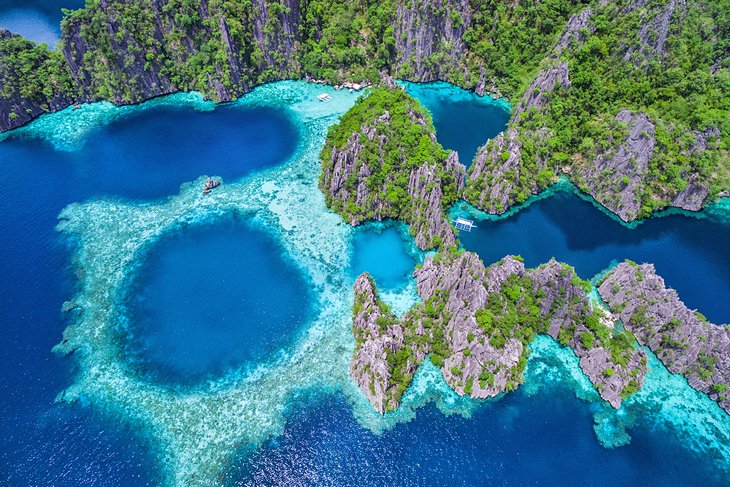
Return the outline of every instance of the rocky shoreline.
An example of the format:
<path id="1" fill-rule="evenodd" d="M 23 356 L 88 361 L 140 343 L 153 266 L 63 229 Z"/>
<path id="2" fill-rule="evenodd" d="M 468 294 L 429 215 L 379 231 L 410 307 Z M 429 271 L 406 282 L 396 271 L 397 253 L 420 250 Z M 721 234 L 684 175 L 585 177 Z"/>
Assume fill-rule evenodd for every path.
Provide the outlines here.
<path id="1" fill-rule="evenodd" d="M 450 247 L 456 242 L 455 233 L 444 212 L 456 199 L 463 189 L 466 169 L 459 161 L 457 152 L 447 152 L 438 144 L 431 119 L 416 100 L 397 88 L 379 89 L 357 105 L 356 111 L 345 115 L 339 126 L 334 127 L 322 152 L 322 173 L 319 184 L 329 207 L 342 215 L 349 224 L 357 225 L 370 220 L 399 219 L 409 224 L 417 246 L 424 250 L 444 246 Z M 353 124 L 363 123 L 351 134 L 341 133 Z M 346 138 L 345 142 L 332 142 L 335 137 L 339 140 Z"/>
<path id="2" fill-rule="evenodd" d="M 687 308 L 673 289 L 667 288 L 662 278 L 656 274 L 654 266 L 650 264 L 639 265 L 628 261 L 620 264 L 605 276 L 598 288 L 602 298 L 622 321 L 625 327 L 633 333 L 641 344 L 650 348 L 671 372 L 684 375 L 691 387 L 706 394 L 720 405 L 726 412 L 730 413 L 730 335 L 729 325 L 717 325 L 710 323 L 700 314 Z"/>
<path id="3" fill-rule="evenodd" d="M 677 122 L 673 112 L 660 115 L 634 100 L 618 100 L 573 122 L 581 127 L 562 125 L 570 108 L 564 105 L 588 96 L 592 84 L 584 79 L 595 70 L 578 66 L 587 49 L 600 52 L 604 64 L 642 83 L 652 64 L 670 63 L 679 27 L 697 12 L 682 2 L 671 0 L 664 5 L 628 0 L 616 5 L 606 2 L 557 14 L 559 23 L 549 24 L 551 33 L 533 40 L 540 48 L 538 60 L 518 84 L 493 61 L 493 18 L 466 0 L 397 1 L 376 12 L 364 5 L 332 5 L 333 12 L 297 0 L 182 4 L 158 2 L 142 5 L 135 0 L 104 0 L 70 13 L 63 20 L 60 51 L 50 51 L 0 29 L 0 132 L 19 127 L 43 113 L 62 109 L 80 102 L 107 100 L 121 106 L 180 91 L 200 90 L 205 97 L 219 102 L 234 100 L 262 83 L 284 79 L 309 79 L 352 90 L 371 84 L 385 83 L 393 77 L 418 82 L 444 80 L 482 95 L 509 96 L 516 104 L 508 130 L 493 141 L 485 141 L 467 175 L 465 199 L 488 213 L 501 214 L 551 185 L 561 172 L 626 223 L 668 206 L 696 211 L 721 194 L 730 194 L 730 186 L 721 167 L 721 124 Z M 626 30 L 627 40 L 611 48 L 594 24 L 611 21 L 616 29 Z M 714 58 L 710 74 L 697 74 L 707 85 L 727 70 Z M 504 8 L 518 16 L 535 15 L 516 2 Z M 335 45 L 342 50 L 338 60 L 323 53 Z M 357 32 L 344 29 L 351 24 L 361 26 Z M 703 15 L 717 15 L 707 6 Z M 27 73 L 39 73 L 32 81 Z M 366 18 L 374 25 L 361 25 Z"/>
<path id="4" fill-rule="evenodd" d="M 581 368 L 603 399 L 615 408 L 642 387 L 648 357 L 638 344 L 649 346 L 672 372 L 685 374 L 693 386 L 728 408 L 727 389 L 730 346 L 727 329 L 704 323 L 684 306 L 647 264 L 634 274 L 623 263 L 602 281 L 599 293 L 617 315 L 607 312 L 588 298 L 593 286 L 579 278 L 571 267 L 553 260 L 535 269 L 526 269 L 518 258 L 508 257 L 486 268 L 476 254 L 458 251 L 455 231 L 446 215 L 446 209 L 461 196 L 479 195 L 478 204 L 496 209 L 514 203 L 504 193 L 513 194 L 516 186 L 507 185 L 507 173 L 520 171 L 521 143 L 514 129 L 499 135 L 489 148 L 491 160 L 476 158 L 468 180 L 455 152 L 444 151 L 436 140 L 432 123 L 418 102 L 398 88 L 378 88 L 367 98 L 360 100 L 330 131 L 321 155 L 322 171 L 320 186 L 328 205 L 352 225 L 391 218 L 408 223 L 419 249 L 437 248 L 440 253 L 430 257 L 413 273 L 422 302 L 399 320 L 378 297 L 376 285 L 366 273 L 356 279 L 353 330 L 357 344 L 350 366 L 351 377 L 380 414 L 394 410 L 426 355 L 439 367 L 447 384 L 460 395 L 481 398 L 493 397 L 519 387 L 531 342 L 537 334 L 547 335 L 575 352 Z M 653 126 L 646 116 L 626 110 L 619 113 L 618 121 L 631 127 L 618 151 L 598 155 L 593 165 L 581 167 L 575 176 L 610 184 L 601 163 L 616 164 L 640 172 L 646 170 L 647 159 L 640 156 L 653 147 Z M 616 199 L 635 199 L 636 187 L 628 184 Z M 620 215 L 635 215 L 636 206 L 613 206 Z M 540 106 L 542 98 L 536 94 L 530 102 Z M 669 310 L 654 305 L 658 302 L 671 304 Z M 558 67 L 552 74 L 559 77 L 564 68 Z M 548 179 L 557 177 L 544 166 Z M 534 109 L 524 106 L 526 115 Z M 489 186 L 477 184 L 486 180 Z"/>
<path id="5" fill-rule="evenodd" d="M 592 382 L 603 399 L 617 409 L 622 401 L 640 389 L 646 370 L 646 354 L 633 345 L 634 340 L 628 333 L 616 331 L 608 314 L 591 302 L 587 293 L 588 285 L 576 276 L 571 267 L 553 261 L 529 271 L 518 258 L 508 257 L 486 268 L 474 253 L 451 250 L 429 258 L 414 274 L 423 304 L 415 307 L 398 320 L 378 297 L 375 285 L 369 275 L 363 274 L 356 280 L 353 330 L 356 340 L 356 347 L 350 367 L 351 376 L 377 410 L 382 413 L 396 408 L 416 369 L 427 355 L 440 368 L 445 380 L 458 394 L 478 398 L 494 397 L 518 387 L 522 382 L 530 343 L 537 334 L 546 334 L 573 350 L 580 359 L 580 367 Z"/>

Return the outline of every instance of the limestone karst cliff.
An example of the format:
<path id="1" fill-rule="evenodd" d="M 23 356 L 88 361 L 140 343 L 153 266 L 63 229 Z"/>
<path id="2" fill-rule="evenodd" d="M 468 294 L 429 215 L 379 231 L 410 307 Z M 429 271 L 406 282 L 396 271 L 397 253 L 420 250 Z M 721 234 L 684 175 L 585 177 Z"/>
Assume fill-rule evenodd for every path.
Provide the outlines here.
<path id="1" fill-rule="evenodd" d="M 626 327 L 634 334 L 642 345 L 648 346 L 673 373 L 680 373 L 686 377 L 690 386 L 707 394 L 730 414 L 730 333 L 727 325 L 718 325 L 710 323 L 698 312 L 688 309 L 674 290 L 667 287 L 661 277 L 657 275 L 654 266 L 650 264 L 638 265 L 632 262 L 624 262 L 609 272 L 599 286 L 600 295 L 621 319 Z"/>
<path id="2" fill-rule="evenodd" d="M 66 15 L 57 52 L 0 36 L 0 131 L 15 128 L 46 112 L 59 110 L 75 102 L 107 100 L 123 105 L 181 90 L 197 90 L 216 102 L 234 99 L 261 83 L 286 78 L 314 78 L 337 84 L 346 80 L 375 82 L 393 76 L 416 81 L 444 80 L 492 96 L 508 95 L 515 108 L 508 132 L 480 150 L 470 174 L 466 199 L 490 213 L 501 213 L 551 184 L 563 172 L 605 206 L 627 222 L 671 205 L 695 211 L 719 196 L 730 194 L 730 180 L 727 153 L 727 57 L 721 41 L 728 33 L 722 5 L 715 2 L 688 3 L 682 0 L 596 2 L 549 0 L 536 3 L 493 0 L 401 0 L 350 2 L 342 0 L 229 0 L 222 2 L 175 0 L 98 0 Z M 631 152 L 639 140 L 632 132 L 637 120 L 654 129 L 638 155 Z M 28 76 L 39 70 L 51 76 Z M 693 142 L 702 133 L 703 145 Z"/>
<path id="3" fill-rule="evenodd" d="M 436 140 L 433 125 L 429 115 L 417 101 L 398 88 L 377 90 L 359 103 L 331 130 L 321 155 L 323 172 L 320 181 L 320 187 L 329 206 L 344 217 L 349 224 L 356 225 L 368 220 L 399 219 L 409 224 L 416 243 L 422 249 L 453 245 L 455 241 L 454 231 L 447 219 L 445 212 L 456 200 L 464 185 L 465 167 L 459 163 L 457 153 L 444 150 Z"/>
<path id="4" fill-rule="evenodd" d="M 418 366 L 428 354 L 441 371 L 447 383 L 459 394 L 479 398 L 493 397 L 517 387 L 522 381 L 530 342 L 538 333 L 547 334 L 572 349 L 580 359 L 580 365 L 601 396 L 614 407 L 640 388 L 646 371 L 646 357 L 629 334 L 615 330 L 609 315 L 591 301 L 587 294 L 589 285 L 577 277 L 569 266 L 553 261 L 529 271 L 519 259 L 508 257 L 486 268 L 474 253 L 451 250 L 429 258 L 414 274 L 423 303 L 410 310 L 403 318 L 397 319 L 378 297 L 374 282 L 366 273 L 356 280 L 353 331 L 357 342 L 350 368 L 352 377 L 378 411 L 382 413 L 395 408 Z"/>

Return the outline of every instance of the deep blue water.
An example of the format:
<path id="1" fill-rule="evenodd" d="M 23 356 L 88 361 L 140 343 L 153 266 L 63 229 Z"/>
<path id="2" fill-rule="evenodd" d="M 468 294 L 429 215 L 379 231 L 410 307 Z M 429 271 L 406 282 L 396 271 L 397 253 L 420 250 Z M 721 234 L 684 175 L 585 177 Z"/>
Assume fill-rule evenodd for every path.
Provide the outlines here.
<path id="1" fill-rule="evenodd" d="M 367 272 L 372 276 L 379 290 L 386 290 L 395 288 L 404 283 L 412 273 L 416 262 L 415 258 L 409 254 L 403 236 L 396 228 L 391 226 L 383 228 L 382 224 L 359 226 L 353 242 L 351 265 L 351 274 L 354 279 L 362 273 Z"/>
<path id="2" fill-rule="evenodd" d="M 607 449 L 599 445 L 594 434 L 591 408 L 563 387 L 553 387 L 528 398 L 520 389 L 495 403 L 482 406 L 469 420 L 457 415 L 445 416 L 432 405 L 418 410 L 416 419 L 377 436 L 360 426 L 353 417 L 348 403 L 337 396 L 296 407 L 283 435 L 268 442 L 264 448 L 237 462 L 229 473 L 229 485 L 303 486 L 308 485 L 451 485 L 475 485 L 648 486 L 700 486 L 723 485 L 723 480 L 699 461 L 693 460 L 677 439 L 662 437 L 641 424 L 631 429 L 632 443 L 621 448 Z"/>
<path id="3" fill-rule="evenodd" d="M 0 0 L 0 26 L 38 42 L 46 42 L 51 48 L 60 36 L 60 24 L 62 17 L 62 8 L 74 9 L 83 8 L 85 0 Z"/>
<path id="4" fill-rule="evenodd" d="M 509 254 L 522 255 L 527 266 L 536 266 L 553 258 L 573 265 L 581 277 L 590 278 L 608 267 L 612 260 L 630 259 L 640 263 L 647 262 L 655 264 L 657 271 L 669 286 L 677 290 L 681 299 L 691 308 L 696 308 L 716 323 L 730 323 L 730 308 L 728 304 L 730 289 L 730 223 L 716 218 L 699 219 L 677 214 L 648 219 L 632 230 L 597 209 L 591 202 L 586 201 L 569 191 L 560 191 L 551 197 L 540 200 L 507 219 L 477 222 L 477 229 L 471 232 L 461 232 L 459 238 L 466 250 L 476 251 L 487 265 Z"/>
<path id="5" fill-rule="evenodd" d="M 300 270 L 282 257 L 283 250 L 275 239 L 237 218 L 229 218 L 217 222 L 186 229 L 168 237 L 156 244 L 131 290 L 130 316 L 134 335 L 128 352 L 142 368 L 158 379 L 187 383 L 208 376 L 218 375 L 230 367 L 262 359 L 285 345 L 303 323 L 311 308 L 309 287 Z"/>
<path id="6" fill-rule="evenodd" d="M 181 183 L 203 174 L 219 174 L 232 180 L 268 165 L 282 163 L 295 149 L 298 133 L 285 114 L 268 109 L 244 109 L 237 107 L 222 107 L 211 113 L 177 110 L 153 110 L 97 130 L 81 152 L 59 152 L 40 140 L 10 140 L 0 143 L 0 331 L 0 469 L 0 486 L 7 478 L 12 486 L 140 485 L 157 476 L 145 460 L 144 447 L 135 436 L 95 416 L 82 406 L 53 406 L 54 397 L 72 382 L 69 369 L 73 360 L 55 357 L 50 349 L 61 340 L 65 325 L 60 311 L 62 303 L 73 295 L 74 278 L 69 270 L 69 253 L 54 230 L 59 212 L 69 203 L 103 195 L 138 199 L 159 198 L 176 193 Z"/>
<path id="7" fill-rule="evenodd" d="M 127 485 L 155 484 L 158 474 L 138 435 L 94 414 L 82 405 L 53 405 L 54 396 L 71 383 L 71 359 L 55 357 L 49 350 L 62 338 L 61 303 L 73 295 L 74 279 L 69 270 L 69 253 L 54 230 L 59 212 L 69 203 L 107 195 L 135 199 L 161 198 L 176 192 L 180 184 L 203 174 L 216 174 L 230 180 L 285 160 L 295 148 L 298 133 L 284 114 L 271 110 L 222 107 L 211 113 L 166 109 L 148 111 L 97 130 L 81 152 L 60 152 L 35 139 L 0 142 L 0 371 L 0 485 Z M 592 429 L 594 406 L 574 399 L 570 391 L 558 387 L 530 399 L 519 391 L 477 412 L 472 420 L 443 416 L 431 406 L 419 411 L 417 419 L 376 437 L 357 425 L 347 404 L 337 396 L 300 403 L 291 411 L 285 434 L 232 467 L 233 482 L 273 485 L 319 484 L 352 485 L 370 484 L 611 485 L 718 485 L 701 459 L 682 448 L 682 438 L 638 424 L 632 431 L 631 445 L 609 450 L 599 446 Z M 238 341 L 247 328 L 233 326 L 239 313 L 250 313 L 250 306 L 234 299 L 252 290 L 249 279 L 240 279 L 259 258 L 280 276 L 260 282 L 259 302 L 276 292 L 274 282 L 287 281 L 285 296 L 301 284 L 299 273 L 288 266 L 265 235 L 229 221 L 166 239 L 150 252 L 149 264 L 138 281 L 146 301 L 136 309 L 144 316 L 136 337 L 149 345 L 139 357 L 154 370 L 189 377 L 261 356 L 285 342 L 286 336 L 269 341 L 269 327 L 240 356 L 223 340 Z M 487 263 L 510 253 L 523 255 L 528 265 L 538 265 L 553 256 L 575 265 L 582 277 L 590 277 L 616 259 L 650 260 L 687 303 L 717 321 L 728 321 L 726 305 L 730 280 L 728 224 L 678 215 L 651 220 L 632 230 L 618 224 L 576 196 L 560 194 L 539 202 L 504 221 L 479 223 L 479 231 L 461 237 L 465 247 L 478 250 Z M 368 269 L 387 287 L 410 273 L 410 257 L 398 232 L 390 227 L 379 235 L 366 229 L 356 236 L 353 273 Z M 199 356 L 184 338 L 206 339 L 199 324 L 214 309 L 223 330 Z M 203 282 L 218 288 L 235 281 L 229 294 L 196 287 Z M 462 108 L 455 104 L 450 119 L 459 121 Z M 275 322 L 267 312 L 258 316 L 270 325 Z M 185 298 L 193 294 L 201 297 L 197 303 Z M 179 321 L 186 325 L 178 331 L 172 327 Z"/>
<path id="8" fill-rule="evenodd" d="M 458 152 L 460 162 L 469 167 L 479 147 L 506 129 L 509 118 L 509 110 L 503 102 L 492 100 L 489 96 L 481 97 L 469 91 L 459 89 L 442 82 L 420 84 L 406 83 L 407 92 L 416 98 L 431 112 L 438 139 L 444 147 Z"/>

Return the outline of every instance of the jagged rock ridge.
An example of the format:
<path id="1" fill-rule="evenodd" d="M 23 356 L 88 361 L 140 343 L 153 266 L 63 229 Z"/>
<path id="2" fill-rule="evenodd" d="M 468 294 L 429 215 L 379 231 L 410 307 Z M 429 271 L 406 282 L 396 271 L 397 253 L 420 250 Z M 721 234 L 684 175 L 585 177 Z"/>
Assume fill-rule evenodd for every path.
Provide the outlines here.
<path id="1" fill-rule="evenodd" d="M 679 373 L 686 377 L 690 386 L 707 394 L 730 414 L 730 394 L 728 390 L 730 383 L 730 332 L 727 325 L 717 325 L 707 322 L 702 315 L 687 308 L 673 289 L 667 288 L 662 278 L 656 274 L 654 266 L 650 264 L 637 265 L 631 262 L 625 262 L 620 264 L 605 277 L 599 287 L 601 297 L 621 319 L 626 327 L 635 335 L 641 344 L 649 347 L 672 373 Z"/>
<path id="2" fill-rule="evenodd" d="M 600 395 L 614 407 L 619 407 L 623 399 L 640 388 L 646 371 L 646 356 L 633 346 L 625 333 L 613 333 L 611 322 L 602 310 L 593 305 L 587 296 L 584 282 L 579 279 L 571 268 L 553 261 L 533 270 L 527 270 L 519 259 L 510 256 L 486 269 L 475 253 L 450 251 L 430 258 L 414 274 L 423 303 L 398 320 L 378 298 L 371 278 L 366 274 L 359 277 L 355 286 L 354 332 L 357 343 L 350 369 L 352 377 L 380 413 L 394 409 L 417 367 L 428 353 L 440 368 L 446 381 L 458 394 L 479 398 L 493 397 L 517 387 L 522 381 L 529 343 L 537 333 L 544 333 L 572 348 L 580 358 L 580 366 L 596 387 Z"/>
<path id="3" fill-rule="evenodd" d="M 340 135 L 331 131 L 321 157 L 323 169 L 320 185 L 328 205 L 343 216 L 349 224 L 356 225 L 369 220 L 399 219 L 411 225 L 411 231 L 419 248 L 426 249 L 442 246 L 451 247 L 455 242 L 455 233 L 445 214 L 446 207 L 455 202 L 464 185 L 465 167 L 459 163 L 457 153 L 444 151 L 436 140 L 432 123 L 419 104 L 400 89 L 380 89 L 365 99 L 352 113 L 346 114 L 340 126 L 333 128 L 336 133 L 350 126 L 349 116 L 362 124 L 340 145 L 333 140 Z M 359 110 L 367 111 L 362 118 Z"/>

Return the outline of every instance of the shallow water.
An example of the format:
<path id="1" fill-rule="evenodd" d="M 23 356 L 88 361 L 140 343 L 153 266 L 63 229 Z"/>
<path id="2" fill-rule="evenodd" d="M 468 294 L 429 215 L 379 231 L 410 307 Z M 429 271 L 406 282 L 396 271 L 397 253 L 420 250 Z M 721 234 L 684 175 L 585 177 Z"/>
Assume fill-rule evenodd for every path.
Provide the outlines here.
<path id="1" fill-rule="evenodd" d="M 469 167 L 479 147 L 506 129 L 509 118 L 509 105 L 501 100 L 494 100 L 487 96 L 481 97 L 470 91 L 459 89 L 445 82 L 419 83 L 405 83 L 406 91 L 420 101 L 431 113 L 439 142 L 446 148 L 458 151 L 460 162 Z"/>
<path id="2" fill-rule="evenodd" d="M 372 276 L 379 290 L 391 290 L 403 285 L 410 277 L 416 263 L 413 253 L 412 244 L 407 243 L 407 229 L 397 226 L 378 224 L 370 224 L 359 227 L 353 240 L 353 248 L 351 262 L 351 274 L 354 279 L 362 273 L 367 272 Z"/>
<path id="3" fill-rule="evenodd" d="M 71 202 L 108 195 L 127 198 L 161 198 L 177 191 L 181 183 L 203 174 L 218 174 L 235 179 L 260 168 L 282 163 L 297 146 L 297 130 L 286 115 L 271 108 L 222 107 L 209 114 L 182 108 L 176 109 L 139 109 L 139 117 L 132 115 L 96 129 L 80 151 L 57 150 L 44 141 L 20 133 L 0 143 L 0 270 L 0 317 L 0 367 L 4 372 L 0 381 L 0 436 L 4 437 L 0 451 L 0 478 L 9 478 L 11 485 L 134 485 L 157 476 L 144 458 L 145 448 L 136 436 L 118 429 L 118 422 L 110 422 L 90 413 L 80 402 L 73 406 L 53 406 L 54 397 L 72 382 L 71 361 L 52 355 L 51 348 L 60 341 L 66 324 L 60 311 L 62 303 L 72 296 L 76 280 L 70 268 L 70 255 L 55 229 L 59 212 Z"/>
<path id="4" fill-rule="evenodd" d="M 0 363 L 2 367 L 0 474 L 12 485 L 145 485 L 167 481 L 184 485 L 199 475 L 218 475 L 225 464 L 232 483 L 300 484 L 425 483 L 555 484 L 573 485 L 718 483 L 718 464 L 730 458 L 730 420 L 713 403 L 655 364 L 645 391 L 618 412 L 607 412 L 578 368 L 575 355 L 540 337 L 528 369 L 536 371 L 519 392 L 485 405 L 455 398 L 433 367 L 408 391 L 403 409 L 381 419 L 345 378 L 353 343 L 349 329 L 352 279 L 362 270 L 370 270 L 385 289 L 412 285 L 391 297 L 405 304 L 414 298 L 410 270 L 419 257 L 402 237 L 402 227 L 369 224 L 353 231 L 326 209 L 316 188 L 317 158 L 327 128 L 358 96 L 301 83 L 284 82 L 257 89 L 241 103 L 202 113 L 190 109 L 188 97 L 170 97 L 168 106 L 111 109 L 100 104 L 45 118 L 0 144 L 1 193 L 0 314 Z M 554 255 L 573 264 L 584 278 L 608 266 L 616 249 L 636 249 L 636 255 L 696 258 L 700 264 L 681 269 L 681 281 L 702 283 L 703 273 L 714 265 L 720 290 L 730 274 L 722 251 L 728 223 L 677 215 L 625 229 L 582 200 L 558 193 L 501 222 L 480 222 L 472 243 L 487 263 L 508 253 L 522 254 L 532 266 Z M 269 311 L 237 301 L 240 292 L 257 291 L 259 300 L 293 299 L 284 315 L 301 312 L 309 300 L 291 296 L 304 278 L 316 302 L 303 327 L 268 328 L 250 344 L 235 324 L 240 314 L 256 314 L 271 324 Z M 115 368 L 116 348 L 105 341 L 105 333 L 126 323 L 114 320 L 114 289 L 139 292 L 128 346 L 142 345 L 138 361 L 156 372 L 138 377 Z M 196 390 L 170 393 L 154 384 L 229 369 L 251 360 L 261 367 L 227 374 Z M 61 350 L 82 349 L 63 359 L 49 353 L 67 325 L 59 310 L 63 300 L 78 299 L 85 310 L 67 331 Z M 201 174 L 222 175 L 227 183 L 204 199 L 196 186 L 177 187 Z M 213 337 L 199 325 L 211 309 L 220 309 L 224 333 Z M 555 389 L 539 367 L 547 357 L 565 361 Z M 227 223 L 232 211 L 265 226 L 272 237 Z M 64 210 L 60 228 L 74 244 L 72 256 L 53 229 L 60 210 L 74 200 L 87 202 Z M 253 290 L 247 284 L 263 267 L 283 274 Z M 413 409 L 434 399 L 441 409 L 475 416 L 444 416 L 430 405 L 413 415 Z M 326 89 L 335 99 L 323 105 L 314 96 Z M 625 429 L 632 437 L 628 444 L 611 450 L 599 445 L 626 442 Z M 228 464 L 237 448 L 254 453 Z M 53 405 L 54 396 L 68 387 L 62 399 L 75 402 Z M 95 114 L 83 124 L 68 122 L 87 113 Z M 123 283 L 144 266 L 130 289 Z M 54 145 L 28 136 L 44 133 Z M 86 133 L 107 116 L 112 122 Z M 281 359 L 262 359 L 281 348 Z M 710 232 L 718 246 L 703 242 Z M 680 287 L 662 268 L 671 286 Z M 506 224 L 521 221 L 519 231 Z"/>

